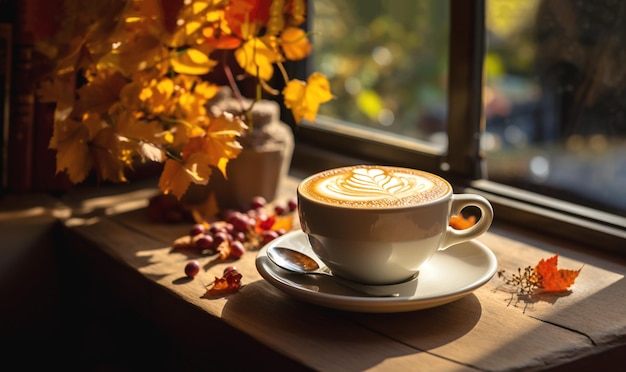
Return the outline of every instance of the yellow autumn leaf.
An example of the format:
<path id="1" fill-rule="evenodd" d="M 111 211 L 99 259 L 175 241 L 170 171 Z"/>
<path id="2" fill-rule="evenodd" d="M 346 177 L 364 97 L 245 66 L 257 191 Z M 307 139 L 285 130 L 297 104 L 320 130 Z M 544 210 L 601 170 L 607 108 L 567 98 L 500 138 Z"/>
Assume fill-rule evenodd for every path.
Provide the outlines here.
<path id="1" fill-rule="evenodd" d="M 99 132 L 107 126 L 105 122 L 102 119 L 101 115 L 97 113 L 88 113 L 83 115 L 82 119 L 82 123 L 88 131 L 88 141 L 92 141 L 96 136 Z"/>
<path id="2" fill-rule="evenodd" d="M 188 175 L 190 176 L 194 183 L 201 184 L 207 184 L 211 175 L 212 171 L 210 164 L 210 160 L 206 153 L 198 152 L 190 155 L 185 161 L 185 168 Z"/>
<path id="3" fill-rule="evenodd" d="M 195 93 L 201 96 L 205 99 L 207 99 L 207 100 L 212 98 L 220 91 L 221 87 L 215 84 L 209 83 L 205 81 L 201 81 L 195 85 L 194 92 Z"/>
<path id="4" fill-rule="evenodd" d="M 63 56 L 59 57 L 56 68 L 57 74 L 59 76 L 63 76 L 74 73 L 83 67 L 87 67 L 90 53 L 85 45 L 86 39 L 84 35 L 83 35 L 73 37 L 68 44 L 69 48 L 68 52 Z"/>
<path id="5" fill-rule="evenodd" d="M 225 164 L 223 159 L 233 159 L 237 157 L 242 148 L 238 141 L 238 137 L 248 128 L 239 118 L 228 113 L 224 113 L 219 117 L 211 119 L 210 123 L 206 131 L 204 150 L 209 157 L 212 166 L 217 166 L 221 164 L 220 170 L 225 174 Z"/>
<path id="6" fill-rule="evenodd" d="M 195 48 L 190 48 L 183 52 L 178 52 L 171 58 L 171 64 L 175 72 L 180 74 L 201 75 L 207 74 L 217 63 L 217 62 L 210 59 L 206 54 Z"/>
<path id="7" fill-rule="evenodd" d="M 132 81 L 124 86 L 121 90 L 119 94 L 119 101 L 110 108 L 109 112 L 113 114 L 117 112 L 128 111 L 140 112 L 143 103 L 139 98 L 139 96 L 144 84 L 143 81 Z"/>
<path id="8" fill-rule="evenodd" d="M 51 102 L 55 102 L 55 110 L 54 117 L 55 121 L 64 120 L 67 118 L 73 109 L 75 102 L 75 92 L 73 84 L 70 84 L 71 80 L 66 77 L 62 78 L 55 78 L 41 82 L 37 92 L 39 100 L 46 103 Z"/>
<path id="9" fill-rule="evenodd" d="M 288 27 L 282 32 L 280 39 L 280 44 L 286 58 L 290 60 L 299 60 L 308 56 L 311 52 L 312 46 L 308 39 L 307 39 L 305 31 L 299 28 L 293 27 Z"/>
<path id="10" fill-rule="evenodd" d="M 332 99 L 333 95 L 330 91 L 330 85 L 327 79 L 323 74 L 315 72 L 309 76 L 306 83 L 300 80 L 294 79 L 289 82 L 283 91 L 285 106 L 292 110 L 296 123 L 299 123 L 303 118 L 311 121 L 315 120 L 319 107 L 319 105 Z"/>
<path id="11" fill-rule="evenodd" d="M 93 143 L 90 147 L 96 168 L 98 177 L 100 181 L 126 182 L 127 180 L 124 174 L 124 168 L 125 164 L 123 160 L 125 157 L 120 155 L 121 150 L 118 137 L 112 127 L 105 127 L 97 133 L 93 140 Z"/>
<path id="12" fill-rule="evenodd" d="M 157 19 L 162 16 L 162 10 L 160 2 L 157 0 L 144 0 L 140 1 L 133 1 L 132 6 L 125 7 L 122 17 L 126 23 L 139 22 L 143 20 L 148 20 Z"/>
<path id="13" fill-rule="evenodd" d="M 260 79 L 266 81 L 271 79 L 274 73 L 273 64 L 280 60 L 280 55 L 275 48 L 268 47 L 273 44 L 271 39 L 262 40 L 259 38 L 252 38 L 244 43 L 242 46 L 235 51 L 235 57 L 238 63 L 247 73 Z"/>
<path id="14" fill-rule="evenodd" d="M 160 190 L 165 194 L 172 194 L 179 199 L 185 194 L 191 181 L 185 170 L 183 163 L 169 158 L 165 163 L 164 168 L 161 174 L 158 185 Z"/>
<path id="15" fill-rule="evenodd" d="M 209 6 L 215 1 L 213 0 L 199 0 L 191 2 L 190 7 L 191 5 L 191 11 L 193 15 L 197 15 L 209 8 Z"/>
<path id="16" fill-rule="evenodd" d="M 232 159 L 226 158 L 220 158 L 216 166 L 224 177 L 226 179 L 228 178 L 226 169 L 228 162 Z"/>
<path id="17" fill-rule="evenodd" d="M 149 142 L 155 144 L 165 144 L 166 140 L 162 123 L 156 120 L 152 120 L 148 121 L 144 120 L 138 120 L 136 115 L 132 112 L 126 111 L 121 111 L 118 116 L 115 117 L 115 128 L 119 136 L 133 140 L 133 142 Z"/>
<path id="18" fill-rule="evenodd" d="M 56 149 L 56 165 L 57 173 L 65 171 L 72 183 L 77 183 L 81 182 L 87 177 L 93 166 L 93 160 L 89 151 L 88 142 L 89 131 L 82 123 L 72 120 L 67 120 L 55 123 L 54 128 L 54 133 L 49 146 Z"/>
<path id="19" fill-rule="evenodd" d="M 61 103 L 65 106 L 70 106 L 74 99 L 72 86 L 68 82 L 58 78 L 52 78 L 54 79 L 45 80 L 41 82 L 37 90 L 38 98 L 40 102 L 46 103 L 50 102 Z"/>
<path id="20" fill-rule="evenodd" d="M 201 152 L 190 153 L 182 162 L 170 159 L 166 161 L 164 168 L 159 181 L 159 188 L 165 194 L 171 193 L 179 199 L 186 193 L 190 183 L 206 184 L 211 176 L 212 171 L 208 162 L 207 155 Z"/>
<path id="21" fill-rule="evenodd" d="M 223 10 L 215 8 L 218 7 L 223 8 L 230 4 L 225 1 L 216 1 L 212 0 L 208 1 L 198 0 L 185 2 L 177 15 L 177 19 L 181 21 L 173 31 L 171 37 L 166 43 L 170 46 L 176 48 L 197 44 L 207 23 L 212 24 L 218 23 L 227 28 L 227 23 L 219 21 L 223 18 Z M 231 32 L 225 30 L 225 35 Z"/>
<path id="22" fill-rule="evenodd" d="M 179 149 L 183 147 L 191 138 L 197 137 L 203 135 L 203 130 L 194 126 L 194 130 L 188 130 L 188 126 L 182 123 L 177 123 L 164 133 L 165 135 L 164 139 L 171 147 Z"/>
<path id="23" fill-rule="evenodd" d="M 79 107 L 77 107 L 78 112 L 84 112 L 88 111 L 95 112 L 106 112 L 113 104 L 119 100 L 120 92 L 127 82 L 123 76 L 117 72 L 110 70 L 104 70 L 99 72 L 91 81 L 79 88 L 77 92 L 79 97 Z"/>
<path id="24" fill-rule="evenodd" d="M 165 113 L 169 113 L 172 109 L 173 101 L 172 103 L 172 98 L 175 88 L 174 82 L 168 78 L 164 77 L 159 80 L 154 79 L 150 81 L 150 84 L 142 89 L 139 94 L 139 100 L 145 105 L 146 109 L 157 115 Z"/>
<path id="25" fill-rule="evenodd" d="M 195 137 L 196 135 L 192 133 L 198 128 L 202 128 L 206 127 L 208 120 L 206 106 L 206 99 L 194 92 L 182 93 L 178 98 L 178 103 L 177 107 L 178 111 L 176 116 L 182 119 L 188 123 L 187 134 L 190 137 Z M 198 133 L 202 133 L 205 131 L 203 130 Z"/>
<path id="26" fill-rule="evenodd" d="M 225 176 L 228 161 L 237 157 L 242 148 L 237 138 L 248 128 L 238 117 L 226 112 L 219 117 L 211 119 L 204 135 L 199 137 L 188 138 L 182 152 L 182 158 L 186 164 L 191 155 L 200 153 L 205 156 L 203 159 L 207 165 L 218 168 Z M 197 183 L 198 179 L 193 181 Z"/>
<path id="27" fill-rule="evenodd" d="M 125 77 L 130 77 L 133 73 L 153 67 L 162 61 L 163 57 L 162 52 L 162 43 L 160 34 L 154 35 L 146 33 L 133 35 L 130 42 L 122 43 L 120 47 L 109 52 L 100 59 L 98 65 L 99 69 L 112 68 L 118 71 Z M 128 39 L 128 35 L 121 35 L 120 38 Z"/>

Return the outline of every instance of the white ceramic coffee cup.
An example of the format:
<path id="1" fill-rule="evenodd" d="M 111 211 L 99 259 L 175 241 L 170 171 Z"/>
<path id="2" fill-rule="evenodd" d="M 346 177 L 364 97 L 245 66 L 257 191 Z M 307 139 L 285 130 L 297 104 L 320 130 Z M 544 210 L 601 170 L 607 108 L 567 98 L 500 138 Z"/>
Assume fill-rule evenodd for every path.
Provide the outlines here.
<path id="1" fill-rule="evenodd" d="M 337 276 L 366 284 L 390 284 L 405 281 L 418 274 L 420 267 L 437 252 L 456 244 L 476 238 L 488 230 L 493 220 L 493 210 L 491 204 L 482 196 L 475 194 L 454 194 L 451 185 L 443 178 L 431 173 L 405 168 L 376 165 L 358 165 L 327 170 L 310 176 L 299 182 L 297 191 L 299 216 L 302 229 L 307 235 L 314 252 Z M 451 216 L 458 215 L 465 207 L 476 207 L 482 212 L 476 224 L 468 229 L 458 230 L 448 226 Z"/>

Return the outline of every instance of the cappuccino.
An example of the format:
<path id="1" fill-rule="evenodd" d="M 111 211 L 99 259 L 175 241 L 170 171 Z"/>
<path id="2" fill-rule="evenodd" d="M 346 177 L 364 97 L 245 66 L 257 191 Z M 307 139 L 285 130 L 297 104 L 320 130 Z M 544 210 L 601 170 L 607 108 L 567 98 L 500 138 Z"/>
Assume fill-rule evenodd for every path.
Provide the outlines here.
<path id="1" fill-rule="evenodd" d="M 399 283 L 415 276 L 421 266 L 437 252 L 456 244 L 476 238 L 487 230 L 493 218 L 493 211 L 489 202 L 482 196 L 473 194 L 454 194 L 451 186 L 445 179 L 425 171 L 382 165 L 359 165 L 323 171 L 303 179 L 297 187 L 299 221 L 314 253 L 335 275 L 346 279 L 368 284 L 382 284 Z M 451 216 L 459 214 L 465 207 L 477 207 L 482 215 L 475 225 L 467 229 L 457 230 L 449 226 Z"/>
<path id="2" fill-rule="evenodd" d="M 418 205 L 441 199 L 453 191 L 448 182 L 433 174 L 417 170 L 397 167 L 374 165 L 358 165 L 330 170 L 313 175 L 302 181 L 299 187 L 299 192 L 311 200 L 331 205 L 354 208 L 373 208 L 377 209 L 407 207 Z"/>

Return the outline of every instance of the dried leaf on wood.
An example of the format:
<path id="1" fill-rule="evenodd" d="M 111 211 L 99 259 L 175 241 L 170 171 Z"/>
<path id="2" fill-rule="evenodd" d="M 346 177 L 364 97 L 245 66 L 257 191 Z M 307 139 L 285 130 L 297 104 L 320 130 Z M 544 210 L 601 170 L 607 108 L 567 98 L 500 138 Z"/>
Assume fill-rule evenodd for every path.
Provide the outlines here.
<path id="1" fill-rule="evenodd" d="M 207 289 L 203 297 L 207 298 L 211 298 L 220 297 L 238 292 L 242 286 L 241 282 L 242 276 L 237 270 L 227 271 L 221 278 L 216 277 L 214 282 Z"/>
<path id="2" fill-rule="evenodd" d="M 539 280 L 538 287 L 547 292 L 557 292 L 566 291 L 574 282 L 581 270 L 558 269 L 558 255 L 555 255 L 548 259 L 542 259 L 537 265 L 534 270 L 538 274 Z"/>

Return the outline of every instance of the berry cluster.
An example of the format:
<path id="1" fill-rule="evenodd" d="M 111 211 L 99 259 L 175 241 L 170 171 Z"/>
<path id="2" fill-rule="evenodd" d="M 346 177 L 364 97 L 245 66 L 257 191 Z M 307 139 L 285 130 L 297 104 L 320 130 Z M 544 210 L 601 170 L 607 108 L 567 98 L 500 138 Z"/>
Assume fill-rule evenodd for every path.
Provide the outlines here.
<path id="1" fill-rule="evenodd" d="M 178 250 L 182 249 L 191 250 L 203 256 L 219 255 L 220 260 L 238 259 L 248 250 L 257 249 L 284 234 L 291 228 L 293 214 L 297 209 L 297 202 L 295 198 L 279 203 L 270 206 L 262 196 L 255 196 L 247 208 L 240 210 L 230 209 L 222 211 L 215 220 L 198 222 L 192 225 L 187 235 L 181 237 L 174 241 L 173 248 Z M 186 269 L 186 275 L 192 277 L 198 274 L 189 275 Z"/>
<path id="2" fill-rule="evenodd" d="M 225 258 L 230 257 L 237 258 L 241 257 L 246 250 L 243 244 L 245 240 L 245 235 L 240 231 L 236 231 L 232 224 L 223 224 L 211 223 L 208 229 L 203 223 L 193 224 L 189 234 L 193 246 L 200 254 L 207 255 L 213 255 L 219 253 Z"/>

